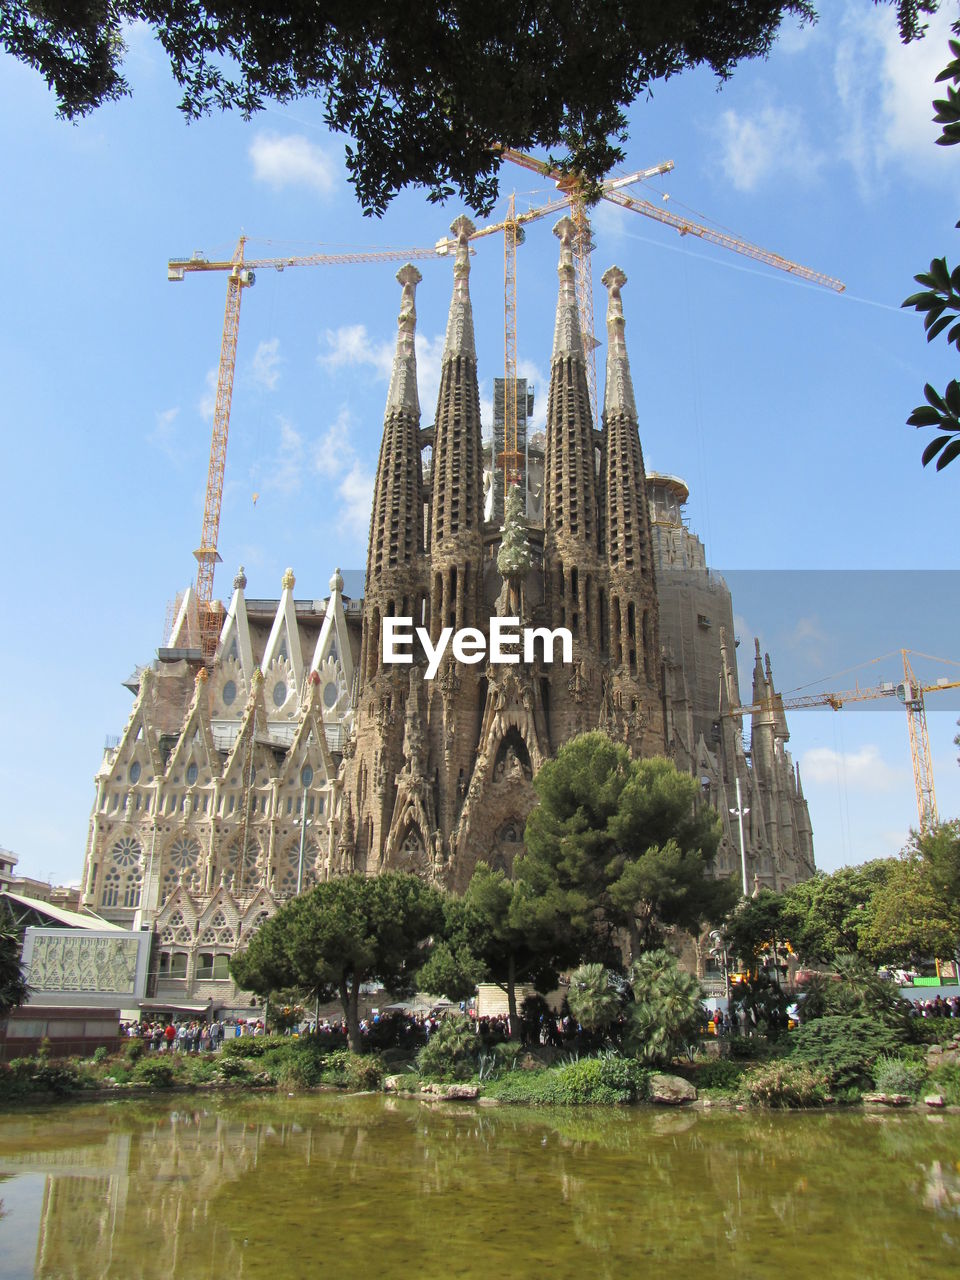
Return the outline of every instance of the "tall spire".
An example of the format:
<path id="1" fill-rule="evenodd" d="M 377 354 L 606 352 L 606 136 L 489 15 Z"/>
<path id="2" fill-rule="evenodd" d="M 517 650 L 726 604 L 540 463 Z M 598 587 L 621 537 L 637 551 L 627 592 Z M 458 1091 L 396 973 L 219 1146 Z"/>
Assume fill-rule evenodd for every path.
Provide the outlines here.
<path id="1" fill-rule="evenodd" d="M 402 286 L 402 293 L 396 349 L 386 407 L 386 414 L 402 411 L 419 418 L 420 410 L 417 386 L 417 375 L 415 345 L 416 314 L 415 305 L 416 286 L 423 279 L 420 272 L 412 263 L 406 263 L 397 273 L 396 278 Z"/>
<path id="2" fill-rule="evenodd" d="M 457 239 L 457 244 L 454 271 L 454 289 L 448 319 L 443 355 L 443 360 L 459 355 L 476 360 L 476 354 L 472 310 L 469 292 L 470 259 L 469 238 L 475 231 L 475 226 L 465 215 L 461 215 L 451 225 L 451 231 Z"/>
<path id="3" fill-rule="evenodd" d="M 559 287 L 552 358 L 560 356 L 574 356 L 583 361 L 584 354 L 577 299 L 573 249 L 576 226 L 570 216 L 563 216 L 553 228 L 554 234 L 560 239 L 561 249 L 558 267 Z"/>
<path id="4" fill-rule="evenodd" d="M 625 324 L 621 294 L 621 288 L 628 278 L 618 266 L 611 266 L 602 277 L 602 282 L 608 290 L 608 304 L 606 320 L 608 340 L 604 405 L 604 418 L 621 413 L 636 421 L 637 413 L 633 387 L 625 341 Z"/>
<path id="5" fill-rule="evenodd" d="M 422 275 L 412 264 L 406 264 L 396 273 L 402 292 L 396 352 L 385 411 L 383 432 L 375 484 L 368 558 L 368 586 L 383 573 L 410 566 L 419 567 L 422 548 L 422 469 L 419 436 L 419 402 L 416 383 L 415 330 L 416 323 L 415 288 Z"/>
<path id="6" fill-rule="evenodd" d="M 457 240 L 453 289 L 441 366 L 441 374 L 434 433 L 431 508 L 431 544 L 435 552 L 443 546 L 445 554 L 455 555 L 450 564 L 471 563 L 473 556 L 479 556 L 483 516 L 482 487 L 482 443 L 473 320 L 469 291 L 469 237 L 475 226 L 466 216 L 459 216 L 450 227 Z M 456 597 L 457 626 L 467 602 L 460 585 L 449 594 Z M 478 545 L 468 548 L 462 542 L 455 553 L 450 538 L 475 537 Z M 450 614 L 444 612 L 444 626 Z"/>

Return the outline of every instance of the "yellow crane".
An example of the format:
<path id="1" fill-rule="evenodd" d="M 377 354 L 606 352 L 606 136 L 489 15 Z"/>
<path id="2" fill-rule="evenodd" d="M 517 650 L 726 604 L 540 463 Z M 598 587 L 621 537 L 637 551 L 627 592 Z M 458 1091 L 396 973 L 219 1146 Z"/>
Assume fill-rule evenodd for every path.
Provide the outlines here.
<path id="1" fill-rule="evenodd" d="M 217 548 L 242 296 L 243 290 L 254 285 L 256 270 L 270 268 L 282 272 L 286 267 L 315 266 L 433 258 L 447 253 L 446 247 L 382 249 L 276 257 L 245 258 L 246 237 L 241 235 L 231 259 L 211 260 L 198 251 L 189 258 L 170 258 L 167 270 L 169 282 L 181 282 L 187 274 L 215 272 L 227 273 L 227 288 L 208 472 L 200 546 L 194 553 L 198 563 L 196 599 L 202 656 L 208 665 L 213 662 L 221 624 L 220 612 L 213 601 L 215 567 L 220 558 Z"/>
<path id="2" fill-rule="evenodd" d="M 960 663 L 901 648 L 900 653 L 903 666 L 903 680 L 881 682 L 877 685 L 836 692 L 832 691 L 784 697 L 779 693 L 759 702 L 738 706 L 723 714 L 728 717 L 741 717 L 746 714 L 764 713 L 824 706 L 839 710 L 847 703 L 894 697 L 902 703 L 906 711 L 920 827 L 921 832 L 937 824 L 938 819 L 932 765 L 925 711 L 925 694 L 960 688 L 960 680 L 939 679 L 933 683 L 924 684 L 916 678 L 909 655 L 956 666 Z M 884 661 L 894 655 L 888 654 L 871 661 L 871 665 Z"/>
<path id="3" fill-rule="evenodd" d="M 595 351 L 598 344 L 594 334 L 592 284 L 589 256 L 594 247 L 584 191 L 584 183 L 580 175 L 564 173 L 544 161 L 508 147 L 498 145 L 497 150 L 505 159 L 555 183 L 564 196 L 531 216 L 538 216 L 566 205 L 577 229 L 575 237 L 575 258 L 578 300 L 587 367 L 588 386 L 594 423 L 599 424 Z M 691 235 L 837 292 L 844 292 L 845 286 L 841 281 L 795 262 L 731 234 L 696 222 L 643 198 L 628 193 L 625 188 L 646 178 L 672 171 L 674 162 L 668 161 L 660 165 L 621 177 L 608 179 L 599 185 L 601 198 L 673 228 L 681 235 Z M 509 216 L 506 222 L 491 230 L 509 225 Z M 511 306 L 508 291 L 507 310 Z M 508 250 L 505 238 L 505 255 Z"/>

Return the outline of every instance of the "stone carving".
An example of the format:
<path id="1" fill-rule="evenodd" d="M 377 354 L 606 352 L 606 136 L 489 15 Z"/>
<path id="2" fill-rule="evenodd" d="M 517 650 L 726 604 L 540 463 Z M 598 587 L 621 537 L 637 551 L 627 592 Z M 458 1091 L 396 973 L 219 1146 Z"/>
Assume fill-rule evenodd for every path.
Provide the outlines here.
<path id="1" fill-rule="evenodd" d="M 136 983 L 138 944 L 137 939 L 90 936 L 77 931 L 69 936 L 35 936 L 27 983 L 34 991 L 54 991 L 133 995 Z"/>

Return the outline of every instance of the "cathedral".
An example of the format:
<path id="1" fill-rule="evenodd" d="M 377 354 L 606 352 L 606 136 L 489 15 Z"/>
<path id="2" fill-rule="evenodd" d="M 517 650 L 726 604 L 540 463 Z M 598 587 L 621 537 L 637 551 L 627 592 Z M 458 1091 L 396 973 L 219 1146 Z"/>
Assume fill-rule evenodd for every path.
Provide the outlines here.
<path id="1" fill-rule="evenodd" d="M 417 268 L 402 267 L 398 330 L 375 484 L 365 585 L 351 597 L 337 569 L 324 600 L 296 599 L 293 571 L 285 573 L 279 600 L 248 600 L 242 569 L 223 617 L 215 662 L 203 663 L 192 592 L 185 595 L 156 661 L 129 678 L 134 708 L 119 741 L 109 743 L 99 772 L 84 869 L 83 901 L 109 920 L 155 931 L 152 989 L 158 1003 L 230 1009 L 239 998 L 226 970 L 230 955 L 280 903 L 322 879 L 353 871 L 408 870 L 458 892 L 465 888 L 478 860 L 510 872 L 535 796 L 531 781 L 544 761 L 575 734 L 601 728 L 637 756 L 668 755 L 699 780 L 699 802 L 719 813 L 723 828 L 717 874 L 742 874 L 747 884 L 783 888 L 814 873 L 812 833 L 769 663 L 756 648 L 750 740 L 744 739 L 731 595 L 682 515 L 687 489 L 679 478 L 645 473 L 626 339 L 620 269 L 607 270 L 607 361 L 601 425 L 592 422 L 574 276 L 572 220 L 558 222 L 559 278 L 545 433 L 525 439 L 521 484 L 505 494 L 496 484 L 497 445 L 483 447 L 470 289 L 469 219 L 454 222 L 457 250 L 435 418 L 422 425 L 415 352 Z M 433 677 L 415 643 L 411 662 L 384 661 L 384 620 L 409 619 L 436 647 L 447 628 L 489 640 L 492 617 L 526 628 L 569 634 L 569 661 L 548 661 L 545 644 L 530 662 L 457 661 L 449 645 Z"/>

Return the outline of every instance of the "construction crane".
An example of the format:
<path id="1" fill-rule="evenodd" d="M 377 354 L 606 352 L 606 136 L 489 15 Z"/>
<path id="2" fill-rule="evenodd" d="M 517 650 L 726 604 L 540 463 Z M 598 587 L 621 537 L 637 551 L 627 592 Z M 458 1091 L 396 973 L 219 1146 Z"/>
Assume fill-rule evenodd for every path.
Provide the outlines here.
<path id="1" fill-rule="evenodd" d="M 744 715 L 827 706 L 839 711 L 846 703 L 895 697 L 902 703 L 906 712 L 920 828 L 922 832 L 937 824 L 938 819 L 931 757 L 925 710 L 925 694 L 960 688 L 960 680 L 939 679 L 931 684 L 924 684 L 917 679 L 910 661 L 910 655 L 953 665 L 960 663 L 901 648 L 900 653 L 903 666 L 903 680 L 882 682 L 874 686 L 836 692 L 831 691 L 785 697 L 779 693 L 759 702 L 742 705 L 723 713 L 726 717 L 740 717 Z M 888 654 L 873 660 L 871 664 L 881 662 L 893 655 Z"/>
<path id="2" fill-rule="evenodd" d="M 597 378 L 595 352 L 598 343 L 594 334 L 592 286 L 589 257 L 594 247 L 584 192 L 584 183 L 580 175 L 564 173 L 546 162 L 511 148 L 498 145 L 495 149 L 507 160 L 552 181 L 564 194 L 564 199 L 544 208 L 543 213 L 568 204 L 576 229 L 574 241 L 578 302 L 586 358 L 588 386 L 594 423 L 598 422 Z M 689 234 L 789 273 L 804 280 L 841 293 L 846 286 L 839 280 L 801 265 L 730 234 L 677 215 L 650 201 L 629 194 L 623 189 L 638 181 L 673 169 L 673 162 L 667 162 L 663 165 L 619 178 L 609 179 L 600 184 L 601 198 L 655 220 L 678 231 L 682 235 Z"/>
<path id="3" fill-rule="evenodd" d="M 209 260 L 199 251 L 189 258 L 173 258 L 168 261 L 167 275 L 170 282 L 182 282 L 188 273 L 227 272 L 227 291 L 217 383 L 210 454 L 200 546 L 194 553 L 198 563 L 196 597 L 202 656 L 208 666 L 213 662 L 221 624 L 220 610 L 213 603 L 213 587 L 216 563 L 221 560 L 217 548 L 242 296 L 243 290 L 254 285 L 256 270 L 271 268 L 281 272 L 287 267 L 332 265 L 400 260 L 426 259 L 446 255 L 446 247 L 384 249 L 249 259 L 245 257 L 246 236 L 241 236 L 230 260 Z"/>

